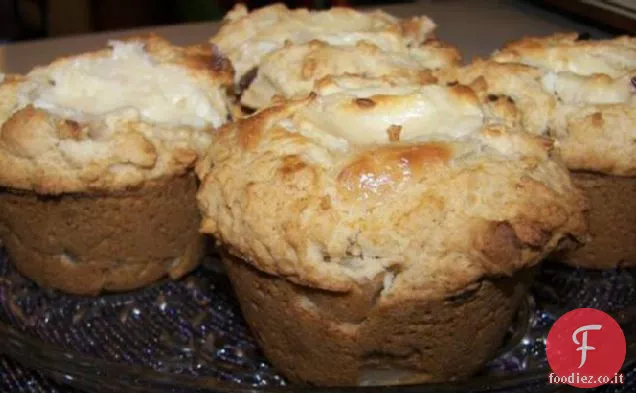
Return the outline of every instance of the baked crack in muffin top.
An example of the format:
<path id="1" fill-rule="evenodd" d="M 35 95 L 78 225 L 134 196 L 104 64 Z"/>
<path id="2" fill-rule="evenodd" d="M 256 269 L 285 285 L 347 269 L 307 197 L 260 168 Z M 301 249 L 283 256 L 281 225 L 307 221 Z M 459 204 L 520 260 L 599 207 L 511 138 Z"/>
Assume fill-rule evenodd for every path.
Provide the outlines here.
<path id="1" fill-rule="evenodd" d="M 518 123 L 533 133 L 552 136 L 557 140 L 565 162 L 570 169 L 591 171 L 620 176 L 636 176 L 636 128 L 632 127 L 636 119 L 636 38 L 622 37 L 606 40 L 580 40 L 578 34 L 560 34 L 545 37 L 531 37 L 510 43 L 496 53 L 488 60 L 477 60 L 466 67 L 442 70 L 436 76 L 445 81 L 456 81 L 470 85 L 479 93 L 493 115 L 505 119 L 510 123 Z"/>
<path id="2" fill-rule="evenodd" d="M 436 26 L 429 18 L 422 16 L 401 20 L 382 11 L 360 12 L 349 8 L 335 7 L 325 11 L 312 11 L 305 9 L 290 10 L 284 4 L 278 3 L 249 12 L 243 3 L 237 5 L 224 17 L 224 22 L 219 31 L 211 40 L 231 61 L 236 71 L 235 79 L 236 85 L 241 85 L 241 79 L 247 76 L 256 69 L 267 54 L 283 47 L 287 43 L 301 44 L 316 40 L 336 46 L 354 46 L 357 42 L 366 41 L 388 52 L 401 52 L 404 48 L 417 46 L 431 37 Z"/>
<path id="3" fill-rule="evenodd" d="M 34 68 L 28 75 L 4 77 L 0 84 L 0 185 L 48 193 L 119 189 L 139 185 L 143 182 L 182 173 L 193 166 L 196 159 L 209 145 L 211 132 L 228 120 L 229 113 L 226 91 L 232 84 L 233 74 L 230 63 L 211 47 L 177 47 L 156 36 L 110 42 L 107 49 L 57 60 L 47 66 Z"/>
<path id="4" fill-rule="evenodd" d="M 551 140 L 508 127 L 487 117 L 475 92 L 463 85 L 447 86 L 433 83 L 408 85 L 360 76 L 328 77 L 318 82 L 315 92 L 304 98 L 282 102 L 221 128 L 205 158 L 196 167 L 202 182 L 198 197 L 203 217 L 202 231 L 215 235 L 230 251 L 266 273 L 283 277 L 300 284 L 332 291 L 347 291 L 362 280 L 385 277 L 384 296 L 408 296 L 414 290 L 434 297 L 448 295 L 485 276 L 509 275 L 521 268 L 536 264 L 564 238 L 584 234 L 583 198 L 571 182 L 566 168 L 552 157 Z"/>

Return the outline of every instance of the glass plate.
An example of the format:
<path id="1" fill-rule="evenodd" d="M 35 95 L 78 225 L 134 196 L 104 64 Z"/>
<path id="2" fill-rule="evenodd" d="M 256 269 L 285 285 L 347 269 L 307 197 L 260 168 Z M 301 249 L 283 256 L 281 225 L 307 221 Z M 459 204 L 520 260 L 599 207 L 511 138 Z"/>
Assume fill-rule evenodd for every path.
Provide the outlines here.
<path id="1" fill-rule="evenodd" d="M 0 351 L 19 362 L 69 386 L 95 393 L 243 392 L 398 392 L 524 392 L 553 391 L 558 387 L 546 385 L 548 370 L 545 355 L 545 338 L 552 323 L 565 312 L 578 307 L 592 307 L 608 311 L 622 324 L 628 343 L 628 357 L 625 366 L 628 371 L 636 367 L 636 279 L 634 270 L 588 271 L 548 263 L 543 265 L 531 295 L 523 305 L 497 357 L 489 362 L 481 374 L 467 381 L 399 387 L 341 388 L 311 388 L 290 384 L 267 362 L 245 325 L 227 279 L 215 257 L 208 258 L 197 271 L 181 281 L 164 281 L 139 291 L 91 298 L 66 295 L 42 289 L 18 274 L 0 250 Z"/>

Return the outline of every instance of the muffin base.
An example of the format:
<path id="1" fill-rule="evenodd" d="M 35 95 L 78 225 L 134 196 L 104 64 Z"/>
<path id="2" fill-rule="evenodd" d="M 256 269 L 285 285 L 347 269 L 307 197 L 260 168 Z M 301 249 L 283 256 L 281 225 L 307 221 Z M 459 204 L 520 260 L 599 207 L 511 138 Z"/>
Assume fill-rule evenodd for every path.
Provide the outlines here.
<path id="1" fill-rule="evenodd" d="M 41 286 L 81 295 L 95 295 L 103 291 L 126 291 L 147 285 L 166 275 L 176 279 L 193 270 L 198 264 L 203 248 L 202 236 L 198 233 L 200 218 L 196 203 L 197 180 L 194 174 L 190 173 L 137 189 L 110 193 L 46 195 L 6 188 L 0 191 L 0 235 L 12 261 L 20 273 L 34 280 Z"/>
<path id="2" fill-rule="evenodd" d="M 242 260 L 223 252 L 222 258 L 238 298 L 244 317 L 268 358 L 290 381 L 324 386 L 387 385 L 442 381 L 467 377 L 479 371 L 486 361 L 496 354 L 533 277 L 533 270 L 524 270 L 511 277 L 491 280 L 485 279 L 460 294 L 443 299 L 418 298 L 416 294 L 408 298 L 381 299 L 383 278 L 374 279 L 346 294 L 331 293 L 297 285 L 284 279 L 264 274 Z"/>
<path id="3" fill-rule="evenodd" d="M 563 251 L 554 256 L 555 259 L 571 266 L 593 269 L 610 269 L 618 267 L 629 267 L 636 266 L 636 177 L 622 177 L 591 173 L 579 172 L 572 172 L 574 184 L 583 190 L 589 205 L 587 215 L 590 238 L 589 242 L 579 248 Z"/>

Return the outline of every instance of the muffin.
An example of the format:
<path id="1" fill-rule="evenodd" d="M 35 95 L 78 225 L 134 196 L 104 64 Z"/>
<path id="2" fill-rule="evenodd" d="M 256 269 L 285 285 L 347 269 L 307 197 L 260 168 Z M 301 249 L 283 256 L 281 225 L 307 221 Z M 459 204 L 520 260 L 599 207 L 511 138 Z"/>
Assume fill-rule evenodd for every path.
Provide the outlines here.
<path id="1" fill-rule="evenodd" d="M 535 265 L 567 239 L 580 239 L 585 233 L 583 197 L 572 183 L 567 170 L 552 154 L 552 141 L 502 124 L 487 117 L 475 93 L 465 85 L 446 86 L 433 83 L 396 86 L 382 80 L 350 76 L 320 80 L 315 91 L 305 98 L 285 101 L 220 128 L 206 156 L 196 165 L 201 184 L 197 197 L 203 218 L 202 231 L 216 236 L 223 251 L 223 259 L 245 318 L 269 360 L 292 381 L 331 386 L 396 384 L 457 379 L 474 374 L 496 353 L 527 289 Z"/>
<path id="2" fill-rule="evenodd" d="M 510 43 L 487 60 L 479 60 L 466 67 L 451 71 L 445 70 L 441 79 L 469 84 L 479 92 L 490 113 L 513 124 L 517 123 L 534 133 L 555 138 L 565 163 L 571 171 L 576 185 L 583 189 L 589 203 L 588 218 L 591 238 L 586 246 L 556 255 L 557 259 L 574 266 L 602 269 L 636 265 L 636 156 L 636 131 L 632 125 L 636 120 L 636 78 L 636 39 L 627 37 L 595 41 L 581 40 L 577 34 L 557 34 L 549 37 L 532 37 Z"/>
<path id="3" fill-rule="evenodd" d="M 213 131 L 227 121 L 229 114 L 226 92 L 232 83 L 233 73 L 229 63 L 211 47 L 176 47 L 156 36 L 111 42 L 107 49 L 57 60 L 46 66 L 36 68 L 26 75 L 2 76 L 0 91 L 0 235 L 12 261 L 20 272 L 44 287 L 59 289 L 74 294 L 93 295 L 103 291 L 121 291 L 141 287 L 167 275 L 177 279 L 196 266 L 203 244 L 198 230 L 200 219 L 196 201 L 197 180 L 192 167 L 209 145 Z"/>
<path id="4" fill-rule="evenodd" d="M 268 54 L 260 61 L 255 78 L 241 95 L 241 104 L 246 107 L 255 109 L 267 106 L 274 97 L 292 98 L 306 96 L 312 91 L 315 82 L 329 75 L 337 76 L 357 74 L 372 78 L 388 77 L 401 83 L 425 83 L 432 80 L 431 70 L 436 70 L 448 67 L 457 67 L 462 59 L 457 49 L 435 40 L 428 40 L 416 47 L 405 47 L 387 51 L 370 42 L 361 41 L 351 46 L 338 46 L 315 40 L 302 44 L 294 44 L 288 43 L 283 47 Z"/>
<path id="5" fill-rule="evenodd" d="M 404 53 L 405 49 L 415 47 L 434 37 L 433 33 L 436 27 L 432 20 L 424 16 L 419 16 L 401 20 L 382 11 L 362 12 L 343 7 L 335 7 L 325 11 L 313 11 L 303 8 L 290 10 L 281 2 L 249 12 L 244 4 L 237 4 L 224 18 L 221 28 L 211 40 L 230 60 L 236 72 L 235 81 L 237 93 L 245 89 L 256 76 L 260 65 L 267 55 L 284 47 L 295 44 L 306 44 L 313 40 L 340 47 L 351 47 L 360 42 L 366 42 L 386 52 Z M 293 69 L 295 64 L 285 64 L 285 69 Z"/>

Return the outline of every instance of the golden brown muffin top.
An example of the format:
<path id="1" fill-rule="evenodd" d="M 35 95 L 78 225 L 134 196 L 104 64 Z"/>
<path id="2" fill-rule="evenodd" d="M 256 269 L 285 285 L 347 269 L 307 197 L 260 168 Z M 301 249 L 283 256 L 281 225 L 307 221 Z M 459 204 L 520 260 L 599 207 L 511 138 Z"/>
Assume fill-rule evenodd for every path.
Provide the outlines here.
<path id="1" fill-rule="evenodd" d="M 146 181 L 181 173 L 193 166 L 196 159 L 209 145 L 211 132 L 227 121 L 229 114 L 225 91 L 232 84 L 233 74 L 229 62 L 209 47 L 177 47 L 156 36 L 110 42 L 107 49 L 59 59 L 44 67 L 37 67 L 25 76 L 14 76 L 0 81 L 0 184 L 21 189 L 31 189 L 44 193 L 79 192 L 90 190 L 110 190 L 139 185 Z"/>
<path id="2" fill-rule="evenodd" d="M 520 122 L 523 127 L 537 134 L 551 136 L 557 140 L 565 162 L 570 169 L 591 171 L 620 176 L 636 176 L 636 128 L 631 126 L 636 119 L 636 79 L 636 38 L 623 37 L 609 40 L 584 41 L 577 40 L 577 34 L 556 34 L 548 37 L 530 37 L 509 44 L 497 52 L 488 60 L 477 60 L 468 66 L 453 70 L 445 70 L 436 75 L 443 80 L 470 84 L 480 95 L 494 113 L 513 122 Z M 504 96 L 516 105 L 511 106 L 497 96 Z"/>
<path id="3" fill-rule="evenodd" d="M 242 105 L 253 108 L 265 107 L 275 96 L 288 97 L 302 97 L 310 93 L 316 81 L 329 75 L 359 74 L 374 78 L 385 76 L 395 79 L 403 79 L 403 83 L 424 82 L 432 78 L 429 70 L 458 66 L 461 58 L 457 49 L 432 39 L 412 48 L 403 47 L 395 51 L 386 51 L 372 43 L 361 41 L 352 46 L 336 46 L 315 40 L 302 44 L 287 43 L 284 47 L 269 53 L 261 61 L 255 78 L 241 96 Z"/>
<path id="4" fill-rule="evenodd" d="M 556 72 L 567 71 L 581 75 L 605 74 L 613 78 L 619 77 L 636 69 L 636 38 L 624 36 L 611 39 L 597 40 L 582 39 L 578 33 L 557 33 L 552 35 L 543 37 L 526 37 L 509 43 L 494 53 L 492 57 L 495 61 L 507 63 L 520 63 Z"/>
<path id="5" fill-rule="evenodd" d="M 401 20 L 382 11 L 362 12 L 343 7 L 335 7 L 325 11 L 312 11 L 302 8 L 290 10 L 282 2 L 251 11 L 242 4 L 238 4 L 224 17 L 223 24 L 218 32 L 211 40 L 231 61 L 236 71 L 236 84 L 247 73 L 258 66 L 265 55 L 284 46 L 285 42 L 299 44 L 317 40 L 338 46 L 351 46 L 360 41 L 365 41 L 373 44 L 386 51 L 399 51 L 407 47 L 416 46 L 430 38 L 436 26 L 429 18 L 422 16 Z"/>
<path id="6" fill-rule="evenodd" d="M 394 85 L 388 81 L 357 76 L 322 80 L 316 92 L 305 98 L 281 103 L 221 128 L 205 158 L 196 167 L 202 182 L 198 197 L 203 216 L 202 232 L 214 234 L 233 252 L 261 270 L 303 285 L 334 291 L 347 291 L 357 282 L 384 274 L 386 296 L 406 296 L 414 290 L 441 297 L 485 276 L 508 275 L 521 268 L 534 265 L 563 238 L 571 234 L 579 237 L 584 231 L 583 198 L 572 184 L 566 168 L 551 157 L 551 141 L 488 120 L 476 94 L 466 86 L 424 85 Z"/>

